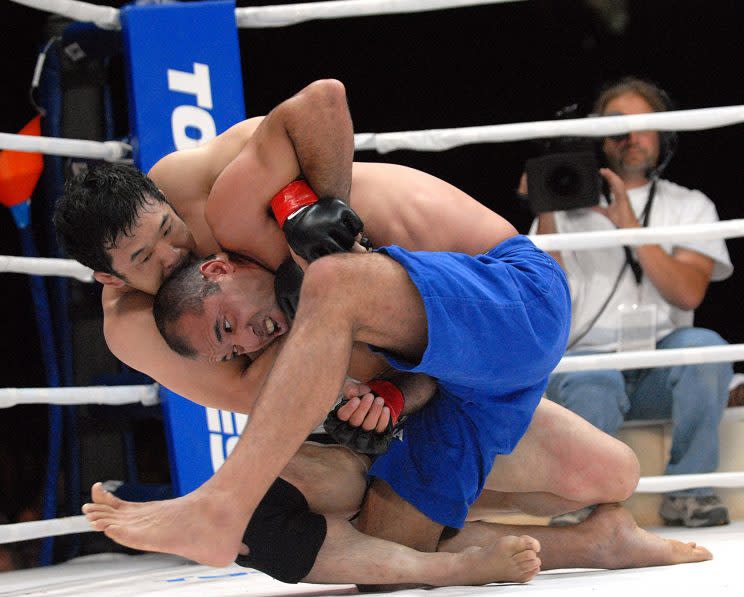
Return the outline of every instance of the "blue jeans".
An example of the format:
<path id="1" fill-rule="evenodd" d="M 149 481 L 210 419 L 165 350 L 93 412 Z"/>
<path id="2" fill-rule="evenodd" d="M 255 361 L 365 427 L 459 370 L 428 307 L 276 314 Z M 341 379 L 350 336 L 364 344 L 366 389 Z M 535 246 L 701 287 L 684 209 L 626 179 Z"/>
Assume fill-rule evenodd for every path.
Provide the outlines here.
<path id="1" fill-rule="evenodd" d="M 551 376 L 546 392 L 548 398 L 568 408 L 608 434 L 614 434 L 626 419 L 672 419 L 673 433 L 670 458 L 665 474 L 688 474 L 713 472 L 717 468 L 719 456 L 718 427 L 728 399 L 728 389 L 733 373 L 732 363 L 708 363 L 625 371 L 603 370 L 558 374 Z M 657 349 L 683 348 L 727 344 L 716 332 L 701 328 L 682 328 L 674 331 L 657 343 Z M 676 496 L 689 495 L 707 496 L 714 493 L 712 488 L 699 488 L 669 493 Z"/>

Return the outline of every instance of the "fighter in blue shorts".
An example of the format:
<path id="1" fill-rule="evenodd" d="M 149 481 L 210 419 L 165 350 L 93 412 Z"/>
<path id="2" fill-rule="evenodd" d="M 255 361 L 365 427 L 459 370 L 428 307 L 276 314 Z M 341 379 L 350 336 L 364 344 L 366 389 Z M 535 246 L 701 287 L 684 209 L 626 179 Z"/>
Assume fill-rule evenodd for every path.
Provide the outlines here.
<path id="1" fill-rule="evenodd" d="M 515 509 L 534 514 L 559 512 L 594 503 L 606 504 L 627 498 L 637 482 L 637 461 L 630 450 L 557 405 L 539 399 L 548 374 L 560 358 L 566 341 L 570 307 L 566 282 L 557 264 L 523 237 L 513 235 L 487 253 L 475 256 L 453 253 L 410 253 L 394 247 L 363 254 L 333 254 L 315 260 L 306 268 L 294 321 L 257 399 L 240 442 L 217 474 L 192 494 L 164 504 L 163 508 L 190 508 L 195 498 L 203 521 L 205 504 L 220 511 L 219 535 L 210 526 L 199 530 L 210 546 L 228 537 L 230 544 L 222 550 L 231 558 L 233 546 L 260 544 L 268 532 L 275 540 L 268 548 L 248 554 L 250 565 L 263 565 L 273 558 L 272 546 L 292 545 L 293 552 L 310 554 L 302 571 L 289 570 L 289 579 L 302 578 L 322 543 L 322 520 L 306 533 L 299 533 L 308 521 L 308 504 L 299 499 L 258 505 L 262 497 L 302 442 L 330 410 L 347 375 L 354 341 L 376 347 L 398 368 L 429 373 L 441 386 L 440 394 L 402 428 L 403 438 L 375 463 L 375 478 L 354 529 L 374 535 L 390 518 L 407 521 L 381 533 L 383 538 L 423 551 L 433 551 L 442 538 L 455 551 L 483 543 L 484 526 L 467 527 L 460 533 L 442 535 L 441 525 L 460 526 L 466 510 L 484 487 L 489 490 L 473 508 Z M 280 312 L 272 287 L 277 278 L 254 264 L 229 261 L 224 255 L 207 258 L 173 274 L 161 288 L 155 306 L 168 288 L 175 300 L 163 300 L 163 305 L 191 306 L 180 314 L 158 320 L 163 335 L 182 334 L 198 356 L 218 359 L 265 338 Z M 602 535 L 608 548 L 623 546 L 619 553 L 601 562 L 583 557 L 596 552 L 594 538 L 587 545 L 582 526 L 573 539 L 531 527 L 551 548 L 547 566 L 637 566 L 652 549 L 681 549 L 644 535 L 632 522 L 620 522 L 610 506 L 595 511 L 597 523 L 589 536 Z M 666 563 L 704 560 L 709 554 L 682 547 L 683 557 L 656 557 L 651 560 Z M 625 542 L 607 537 L 603 529 L 624 527 Z M 411 502 L 393 500 L 391 485 Z M 432 377 L 405 373 L 406 378 L 424 379 L 433 385 Z M 609 475 L 603 463 L 618 463 Z M 177 289 L 181 275 L 185 274 L 183 292 Z M 400 400 L 390 401 L 397 410 Z"/>
<path id="2" fill-rule="evenodd" d="M 411 363 L 386 350 L 381 351 L 396 370 L 428 374 L 436 379 L 440 390 L 425 408 L 409 416 L 387 452 L 375 461 L 369 475 L 384 479 L 401 496 L 438 523 L 452 527 L 462 527 L 469 508 L 480 494 L 497 454 L 510 454 L 525 432 L 545 388 L 548 376 L 565 351 L 570 325 L 570 296 L 565 276 L 557 263 L 523 236 L 513 236 L 487 253 L 476 257 L 455 253 L 410 252 L 395 246 L 380 250 L 404 267 L 423 300 L 427 321 L 428 343 L 421 359 Z"/>
<path id="3" fill-rule="evenodd" d="M 353 341 L 367 343 L 382 352 L 395 369 L 425 373 L 438 381 L 439 394 L 405 423 L 401 441 L 393 441 L 388 452 L 377 460 L 369 474 L 385 479 L 398 494 L 437 523 L 461 528 L 469 507 L 480 495 L 497 454 L 510 454 L 526 431 L 550 374 L 565 350 L 570 322 L 570 295 L 564 274 L 557 263 L 525 237 L 516 235 L 503 241 L 486 254 L 472 256 L 460 253 L 410 252 L 394 245 L 369 254 L 335 254 L 313 261 L 306 270 L 294 323 L 260 395 L 272 397 L 258 400 L 249 424 L 257 435 L 281 421 L 276 433 L 282 442 L 263 442 L 259 452 L 270 444 L 274 447 L 255 466 L 263 471 L 290 454 L 288 446 L 295 450 L 334 402 L 346 375 Z M 224 349 L 214 345 L 214 327 L 224 318 L 230 322 L 228 345 L 248 345 L 257 325 L 243 324 L 265 319 L 265 307 L 254 304 L 238 283 L 232 292 L 223 287 L 201 333 L 199 323 L 190 339 L 201 355 Z M 179 334 L 187 322 L 176 317 L 171 327 Z M 271 403 L 270 414 L 260 426 L 262 407 Z M 236 275 L 247 281 L 252 270 Z M 160 328 L 167 335 L 168 325 Z M 253 433 L 243 435 L 250 441 Z"/>
<path id="4" fill-rule="evenodd" d="M 469 508 L 480 494 L 497 455 L 511 453 L 528 427 L 551 372 L 563 354 L 569 330 L 570 300 L 565 276 L 557 263 L 524 236 L 514 235 L 480 256 L 445 252 L 410 252 L 394 245 L 369 254 L 334 254 L 315 261 L 307 267 L 294 323 L 268 379 L 264 394 L 278 376 L 288 386 L 272 399 L 276 412 L 283 413 L 281 437 L 292 438 L 292 430 L 318 421 L 318 409 L 331 407 L 347 372 L 353 340 L 376 346 L 396 370 L 426 374 L 436 380 L 440 391 L 426 407 L 412 415 L 388 451 L 373 464 L 370 474 L 386 481 L 402 497 L 438 524 L 461 528 Z M 248 347 L 275 305 L 259 298 L 268 293 L 257 291 L 257 268 L 229 268 L 230 285 L 221 282 L 211 306 L 195 317 L 175 312 L 161 318 L 165 311 L 176 309 L 177 297 L 188 295 L 191 282 L 181 287 L 180 277 L 201 279 L 200 265 L 194 264 L 192 273 L 180 272 L 162 286 L 154 304 L 159 327 L 171 345 L 187 330 L 187 341 L 198 355 L 218 355 L 232 346 Z M 393 391 L 383 395 L 392 410 L 402 411 L 402 396 Z M 305 399 L 293 408 L 288 405 L 298 393 Z"/>

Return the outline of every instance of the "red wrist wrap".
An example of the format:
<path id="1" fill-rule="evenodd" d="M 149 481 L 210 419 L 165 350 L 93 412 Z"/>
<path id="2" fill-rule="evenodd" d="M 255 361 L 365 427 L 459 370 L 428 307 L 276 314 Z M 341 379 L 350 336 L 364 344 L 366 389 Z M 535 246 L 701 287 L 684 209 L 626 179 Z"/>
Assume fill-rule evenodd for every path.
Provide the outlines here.
<path id="1" fill-rule="evenodd" d="M 372 380 L 367 384 L 373 392 L 382 398 L 390 411 L 393 426 L 396 424 L 404 407 L 405 401 L 404 395 L 399 388 L 389 381 L 383 380 Z"/>
<path id="2" fill-rule="evenodd" d="M 280 228 L 283 228 L 284 224 L 288 217 L 302 207 L 316 203 L 318 201 L 318 197 L 304 181 L 298 180 L 289 184 L 278 192 L 271 200 L 271 207 Z"/>

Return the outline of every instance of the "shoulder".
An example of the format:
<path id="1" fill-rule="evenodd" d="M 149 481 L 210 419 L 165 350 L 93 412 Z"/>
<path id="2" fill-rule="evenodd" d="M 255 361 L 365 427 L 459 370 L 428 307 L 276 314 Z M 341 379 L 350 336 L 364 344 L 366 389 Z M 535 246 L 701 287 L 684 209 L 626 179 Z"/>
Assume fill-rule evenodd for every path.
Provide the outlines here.
<path id="1" fill-rule="evenodd" d="M 684 186 L 665 179 L 660 179 L 658 183 L 658 190 L 660 195 L 673 200 L 692 202 L 712 202 L 702 191 L 695 189 L 691 189 Z"/>
<path id="2" fill-rule="evenodd" d="M 104 335 L 107 343 L 112 352 L 121 360 L 130 365 L 132 358 L 142 347 L 142 337 L 155 328 L 152 313 L 153 297 L 142 292 L 130 289 L 125 290 L 105 288 L 102 296 L 104 319 Z"/>
<path id="3" fill-rule="evenodd" d="M 255 117 L 238 123 L 208 142 L 196 148 L 173 152 L 160 159 L 147 174 L 163 192 L 176 209 L 183 203 L 194 197 L 206 198 L 216 179 L 229 162 L 233 160 L 253 134 L 264 117 Z"/>
<path id="4" fill-rule="evenodd" d="M 684 223 L 700 223 L 718 221 L 717 209 L 713 201 L 701 191 L 696 189 L 691 189 L 667 180 L 659 180 L 659 204 L 662 209 L 677 221 Z"/>

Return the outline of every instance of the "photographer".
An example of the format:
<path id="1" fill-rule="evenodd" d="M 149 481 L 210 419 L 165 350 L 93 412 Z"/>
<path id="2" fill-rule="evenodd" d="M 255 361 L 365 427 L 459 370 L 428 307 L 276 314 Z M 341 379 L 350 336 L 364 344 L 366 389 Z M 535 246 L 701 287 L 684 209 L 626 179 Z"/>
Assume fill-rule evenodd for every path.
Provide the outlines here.
<path id="1" fill-rule="evenodd" d="M 725 344 L 724 340 L 714 331 L 693 327 L 693 310 L 703 301 L 709 282 L 728 278 L 733 269 L 723 240 L 681 242 L 672 244 L 562 252 L 554 255 L 568 275 L 574 304 L 572 331 L 568 349 L 573 354 L 655 348 L 664 349 Z M 548 397 L 578 414 L 607 433 L 614 434 L 626 419 L 673 419 L 673 439 L 666 474 L 712 473 L 718 466 L 718 426 L 727 401 L 732 368 L 728 362 L 621 371 L 602 370 L 552 375 L 547 391 Z M 539 234 L 708 223 L 718 221 L 715 206 L 704 194 L 659 178 L 674 151 L 675 133 L 635 131 L 625 135 L 603 139 L 602 156 L 609 168 L 599 168 L 600 180 L 605 180 L 610 200 L 600 197 L 597 205 L 575 209 L 560 208 L 559 196 L 546 198 L 533 196 L 547 186 L 528 164 L 530 203 L 543 205 L 531 229 Z M 664 494 L 660 512 L 665 523 L 694 527 L 728 524 L 728 512 L 712 488 L 698 488 Z M 632 114 L 665 111 L 671 108 L 665 93 L 653 84 L 634 78 L 625 78 L 602 91 L 593 110 L 598 115 Z M 589 512 L 568 513 L 557 524 L 581 521 Z"/>

